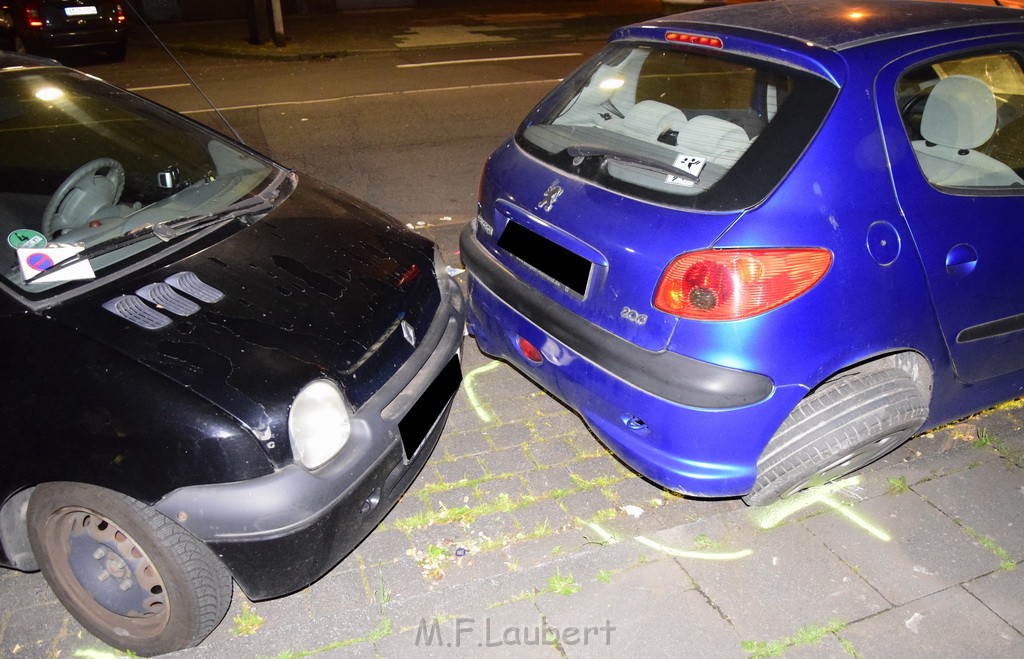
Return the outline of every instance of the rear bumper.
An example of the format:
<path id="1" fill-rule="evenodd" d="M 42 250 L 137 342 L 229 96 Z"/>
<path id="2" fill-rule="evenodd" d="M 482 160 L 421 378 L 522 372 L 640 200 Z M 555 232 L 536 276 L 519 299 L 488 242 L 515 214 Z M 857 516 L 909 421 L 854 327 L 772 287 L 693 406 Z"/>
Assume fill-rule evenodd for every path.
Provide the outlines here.
<path id="1" fill-rule="evenodd" d="M 469 227 L 461 238 L 461 253 L 469 272 L 469 325 L 482 351 L 507 360 L 582 415 L 595 434 L 619 457 L 643 475 L 669 489 L 697 496 L 718 497 L 743 495 L 750 490 L 756 475 L 756 462 L 768 440 L 807 390 L 799 386 L 776 387 L 766 376 L 713 365 L 670 352 L 650 352 L 629 343 L 585 321 L 519 281 L 476 238 Z M 520 336 L 539 348 L 545 360 L 537 365 L 525 358 L 517 346 Z"/>
<path id="2" fill-rule="evenodd" d="M 60 50 L 82 48 L 81 49 L 111 47 L 126 44 L 127 40 L 127 28 L 121 27 L 117 28 L 63 32 L 37 31 L 28 30 L 23 35 L 23 39 L 30 51 Z"/>
<path id="3" fill-rule="evenodd" d="M 457 285 L 450 280 L 437 316 L 416 352 L 399 370 L 353 417 L 353 435 L 339 455 L 313 472 L 293 464 L 269 476 L 242 482 L 188 487 L 174 491 L 157 504 L 157 509 L 186 528 L 218 555 L 249 599 L 258 600 L 285 595 L 308 585 L 331 569 L 376 527 L 410 485 L 428 459 L 442 431 L 461 375 L 457 353 L 461 345 L 465 317 L 463 300 Z M 419 427 L 423 437 L 414 453 L 407 459 L 401 431 Z"/>

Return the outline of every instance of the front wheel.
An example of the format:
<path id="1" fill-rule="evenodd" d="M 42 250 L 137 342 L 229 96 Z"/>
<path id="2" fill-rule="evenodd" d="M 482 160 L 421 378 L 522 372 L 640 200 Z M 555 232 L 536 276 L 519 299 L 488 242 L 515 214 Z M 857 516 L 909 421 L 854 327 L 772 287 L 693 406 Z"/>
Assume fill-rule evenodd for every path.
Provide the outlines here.
<path id="1" fill-rule="evenodd" d="M 878 370 L 845 375 L 823 385 L 800 402 L 766 446 L 757 464 L 757 475 L 752 492 L 743 498 L 751 506 L 766 505 L 803 489 L 833 481 L 870 463 L 896 448 L 921 427 L 928 415 L 928 400 L 907 372 L 899 368 L 885 368 Z"/>
<path id="2" fill-rule="evenodd" d="M 46 483 L 35 488 L 28 506 L 29 539 L 39 566 L 52 590 L 81 625 L 110 646 L 148 657 L 197 645 L 219 624 L 231 603 L 232 581 L 228 572 L 204 544 L 166 517 L 138 501 L 106 489 L 78 483 Z"/>

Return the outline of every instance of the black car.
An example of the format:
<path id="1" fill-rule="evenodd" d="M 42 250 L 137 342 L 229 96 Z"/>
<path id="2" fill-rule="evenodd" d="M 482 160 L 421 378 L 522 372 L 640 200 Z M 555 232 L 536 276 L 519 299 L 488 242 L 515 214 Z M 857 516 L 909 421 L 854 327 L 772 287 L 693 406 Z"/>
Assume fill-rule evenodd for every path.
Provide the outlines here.
<path id="1" fill-rule="evenodd" d="M 0 414 L 0 565 L 27 571 L 41 569 L 58 597 L 83 626 L 108 644 L 148 656 L 197 644 L 220 622 L 232 598 L 232 580 L 254 601 L 280 596 L 304 587 L 333 567 L 376 526 L 422 468 L 437 441 L 461 378 L 459 352 L 464 326 L 463 298 L 434 245 L 376 209 L 283 167 L 195 122 L 55 62 L 0 52 L 0 227 L 8 245 L 0 250 L 0 331 L 7 345 L 0 360 L 4 381 Z"/>
<path id="2" fill-rule="evenodd" d="M 127 18 L 121 3 L 107 0 L 0 0 L 0 48 L 16 52 L 52 55 L 73 50 L 103 51 L 114 61 L 124 60 L 127 50 Z"/>

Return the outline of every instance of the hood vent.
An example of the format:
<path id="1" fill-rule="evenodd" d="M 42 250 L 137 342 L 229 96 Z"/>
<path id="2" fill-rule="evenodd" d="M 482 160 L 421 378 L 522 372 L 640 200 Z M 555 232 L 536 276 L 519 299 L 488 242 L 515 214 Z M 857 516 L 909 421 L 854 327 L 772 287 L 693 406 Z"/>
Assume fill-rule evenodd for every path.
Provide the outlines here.
<path id="1" fill-rule="evenodd" d="M 150 306 L 146 301 L 177 316 L 186 317 L 198 312 L 201 308 L 196 302 L 180 294 L 184 293 L 202 302 L 213 303 L 220 301 L 224 296 L 223 292 L 205 283 L 194 273 L 186 271 L 169 276 L 164 281 L 146 285 L 136 291 L 137 295 L 123 295 L 103 303 L 103 308 L 138 326 L 148 329 L 161 329 L 171 324 L 171 319 L 159 310 Z"/>
<path id="2" fill-rule="evenodd" d="M 125 295 L 105 302 L 102 306 L 107 310 L 145 329 L 160 329 L 171 324 L 170 318 L 149 306 L 140 298 L 134 295 Z"/>
<path id="3" fill-rule="evenodd" d="M 178 293 L 167 283 L 161 282 L 147 285 L 136 291 L 138 296 L 178 316 L 189 316 L 199 311 L 199 305 Z"/>
<path id="4" fill-rule="evenodd" d="M 177 290 L 203 302 L 212 303 L 220 301 L 224 296 L 222 292 L 215 288 L 205 283 L 193 272 L 185 271 L 186 272 L 177 273 L 166 278 L 165 282 Z"/>

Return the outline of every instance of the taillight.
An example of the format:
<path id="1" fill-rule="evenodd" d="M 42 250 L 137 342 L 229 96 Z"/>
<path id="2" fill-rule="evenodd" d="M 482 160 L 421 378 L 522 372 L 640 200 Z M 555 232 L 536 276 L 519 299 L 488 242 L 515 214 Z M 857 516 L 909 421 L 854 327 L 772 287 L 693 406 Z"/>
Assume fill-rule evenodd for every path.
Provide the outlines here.
<path id="1" fill-rule="evenodd" d="M 116 21 L 119 23 L 123 23 L 126 21 L 126 17 L 120 4 L 115 5 L 116 17 Z"/>
<path id="2" fill-rule="evenodd" d="M 699 320 L 737 320 L 751 317 L 778 307 L 810 290 L 827 272 L 832 262 L 832 252 L 818 248 L 782 248 L 778 249 L 730 249 L 698 251 L 677 256 L 665 270 L 655 292 L 653 305 L 662 311 L 685 318 Z"/>
<path id="3" fill-rule="evenodd" d="M 40 15 L 38 2 L 28 2 L 25 7 L 25 14 L 27 23 L 29 27 L 36 28 L 44 27 L 44 22 Z"/>

